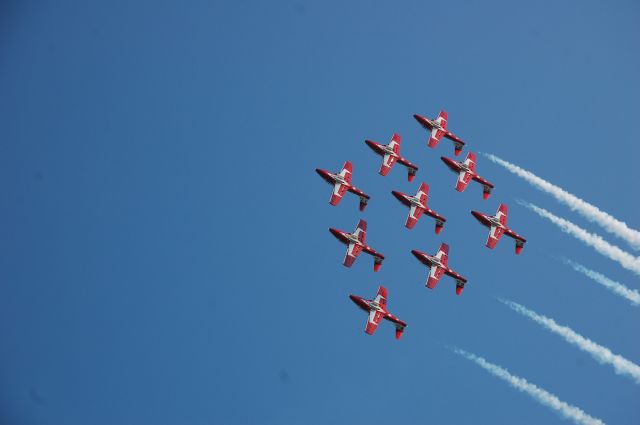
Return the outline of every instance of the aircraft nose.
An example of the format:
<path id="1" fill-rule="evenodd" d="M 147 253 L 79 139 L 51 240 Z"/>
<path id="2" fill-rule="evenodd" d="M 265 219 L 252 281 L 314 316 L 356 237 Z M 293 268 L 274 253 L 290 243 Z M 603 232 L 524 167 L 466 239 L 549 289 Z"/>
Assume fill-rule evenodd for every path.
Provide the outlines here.
<path id="1" fill-rule="evenodd" d="M 339 237 L 340 233 L 340 231 L 334 228 L 329 228 L 329 230 L 334 236 Z"/>
<path id="2" fill-rule="evenodd" d="M 482 214 L 477 211 L 473 211 L 472 209 L 471 213 L 476 219 L 481 220 L 482 220 Z"/>

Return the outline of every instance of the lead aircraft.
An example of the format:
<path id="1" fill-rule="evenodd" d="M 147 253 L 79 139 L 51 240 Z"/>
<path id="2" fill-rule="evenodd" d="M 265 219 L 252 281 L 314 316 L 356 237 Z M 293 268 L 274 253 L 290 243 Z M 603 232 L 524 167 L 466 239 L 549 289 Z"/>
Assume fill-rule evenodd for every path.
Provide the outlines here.
<path id="1" fill-rule="evenodd" d="M 354 295 L 349 295 L 350 299 L 362 309 L 368 313 L 368 318 L 365 332 L 370 335 L 374 334 L 380 322 L 384 319 L 388 320 L 394 323 L 396 328 L 395 337 L 399 340 L 407 324 L 388 312 L 387 307 L 387 290 L 384 286 L 380 286 L 374 300 L 367 300 L 361 297 Z"/>
<path id="2" fill-rule="evenodd" d="M 520 254 L 527 240 L 507 227 L 507 221 L 508 209 L 506 204 L 500 204 L 495 216 L 491 216 L 477 211 L 471 211 L 471 214 L 482 224 L 490 228 L 489 235 L 486 244 L 488 248 L 493 249 L 497 244 L 503 234 L 505 234 L 515 239 L 515 251 L 516 255 Z"/>
<path id="3" fill-rule="evenodd" d="M 429 186 L 423 182 L 415 196 L 408 195 L 397 191 L 392 191 L 392 194 L 403 204 L 410 207 L 409 213 L 405 225 L 408 229 L 412 229 L 420 218 L 423 213 L 428 215 L 434 218 L 436 222 L 435 227 L 435 233 L 439 235 L 447 219 L 443 217 L 436 212 L 428 208 L 428 200 Z"/>
<path id="4" fill-rule="evenodd" d="M 431 148 L 435 148 L 443 137 L 446 137 L 454 142 L 454 150 L 455 156 L 459 156 L 465 143 L 459 138 L 447 130 L 448 113 L 442 109 L 436 119 L 432 120 L 418 114 L 413 115 L 416 120 L 426 129 L 430 131 L 430 137 L 428 141 L 428 146 Z"/>
<path id="5" fill-rule="evenodd" d="M 430 270 L 426 286 L 431 289 L 435 287 L 441 277 L 446 274 L 452 277 L 456 280 L 456 294 L 460 296 L 467 281 L 468 280 L 448 267 L 448 257 L 449 247 L 446 243 L 442 243 L 438 251 L 435 256 L 431 256 L 425 253 L 415 250 L 411 250 L 412 254 L 421 262 L 430 268 Z"/>
<path id="6" fill-rule="evenodd" d="M 375 152 L 383 157 L 381 167 L 379 171 L 380 175 L 385 176 L 387 175 L 395 163 L 398 162 L 407 167 L 408 175 L 408 181 L 412 182 L 418 169 L 419 168 L 400 155 L 401 138 L 399 134 L 394 133 L 390 142 L 387 146 L 370 140 L 365 140 L 365 143 Z"/>
<path id="7" fill-rule="evenodd" d="M 469 152 L 463 162 L 458 162 L 444 156 L 440 158 L 450 169 L 458 175 L 456 186 L 456 190 L 460 192 L 464 191 L 472 179 L 483 185 L 483 199 L 488 199 L 494 186 L 494 185 L 483 178 L 476 173 L 476 154 L 473 152 Z"/>
<path id="8" fill-rule="evenodd" d="M 359 207 L 360 211 L 364 211 L 370 197 L 359 189 L 352 185 L 352 177 L 353 167 L 351 161 L 346 161 L 343 166 L 340 172 L 336 174 L 330 172 L 322 169 L 316 168 L 316 171 L 325 181 L 333 186 L 333 191 L 329 203 L 334 206 L 338 205 L 344 194 L 348 191 L 360 196 L 360 202 Z"/>
<path id="9" fill-rule="evenodd" d="M 360 219 L 358 225 L 353 233 L 349 233 L 333 228 L 329 228 L 329 231 L 340 241 L 348 246 L 343 263 L 345 267 L 351 267 L 356 259 L 362 251 L 366 252 L 374 257 L 374 271 L 377 272 L 380 268 L 385 257 L 366 244 L 366 236 L 367 224 L 365 220 Z"/>

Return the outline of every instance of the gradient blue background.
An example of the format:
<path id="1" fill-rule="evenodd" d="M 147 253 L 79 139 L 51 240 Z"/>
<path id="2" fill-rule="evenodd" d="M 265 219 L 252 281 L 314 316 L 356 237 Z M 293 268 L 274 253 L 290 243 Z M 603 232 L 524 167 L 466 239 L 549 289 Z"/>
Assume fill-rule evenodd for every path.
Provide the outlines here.
<path id="1" fill-rule="evenodd" d="M 446 348 L 455 345 L 487 358 L 611 424 L 640 423 L 640 387 L 496 301 L 496 297 L 508 298 L 549 316 L 633 361 L 640 361 L 639 310 L 560 263 L 563 255 L 636 289 L 640 279 L 513 202 L 517 198 L 534 202 L 630 251 L 626 245 L 480 156 L 477 170 L 498 187 L 488 202 L 474 183 L 462 194 L 453 191 L 455 178 L 438 159 L 454 150 L 447 140 L 435 150 L 426 149 L 426 134 L 411 117 L 414 112 L 433 117 L 442 107 L 450 112 L 450 128 L 473 150 L 492 153 L 531 170 L 638 228 L 640 76 L 640 6 L 637 2 L 571 1 L 324 2 L 6 1 L 0 5 L 0 416 L 2 424 L 513 424 L 566 423 L 559 416 Z M 372 338 L 364 334 L 365 316 L 347 297 L 350 292 L 371 298 L 381 282 L 389 288 L 389 309 L 410 324 L 400 342 L 393 340 L 393 328 L 386 322 Z M 427 272 L 410 254 L 410 248 L 433 252 L 442 240 L 451 244 L 450 265 L 470 280 L 462 297 L 455 297 L 453 280 L 443 279 L 434 292 L 424 288 Z M 371 257 L 362 256 L 350 270 L 341 265 L 345 249 L 326 231 L 329 226 L 351 231 L 360 217 L 369 221 L 369 243 L 388 257 L 379 273 L 373 274 Z M 483 247 L 487 231 L 468 214 L 471 208 L 493 213 L 502 200 L 510 205 L 510 225 L 530 240 L 521 256 L 514 256 L 512 240 L 504 239 L 493 252 Z M 431 185 L 430 205 L 449 219 L 439 237 L 427 216 L 411 232 L 403 228 L 407 210 L 389 194 L 392 189 L 413 193 L 423 179 Z M 331 189 L 313 171 L 316 166 L 335 171 L 348 159 L 354 162 L 354 183 L 373 196 L 363 215 L 354 196 L 347 196 L 337 208 L 327 204 Z M 380 161 L 362 142 L 366 138 L 386 143 L 394 131 L 403 134 L 402 154 L 421 167 L 412 185 L 400 166 L 385 179 L 377 174 Z"/>

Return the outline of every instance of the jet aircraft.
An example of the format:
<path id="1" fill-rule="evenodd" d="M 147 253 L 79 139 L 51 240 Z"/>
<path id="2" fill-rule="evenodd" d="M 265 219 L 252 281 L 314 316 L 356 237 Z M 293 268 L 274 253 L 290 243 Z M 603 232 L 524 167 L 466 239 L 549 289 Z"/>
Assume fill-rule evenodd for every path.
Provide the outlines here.
<path id="1" fill-rule="evenodd" d="M 365 220 L 360 219 L 356 229 L 353 233 L 349 233 L 333 228 L 329 228 L 329 231 L 341 242 L 348 246 L 343 263 L 346 267 L 351 267 L 356 259 L 362 251 L 366 252 L 374 257 L 374 271 L 378 271 L 380 268 L 385 257 L 366 244 L 366 236 L 367 224 Z"/>
<path id="2" fill-rule="evenodd" d="M 381 167 L 379 171 L 380 175 L 385 176 L 387 175 L 395 163 L 398 162 L 407 167 L 408 175 L 408 181 L 412 182 L 418 169 L 419 168 L 400 155 L 401 138 L 399 134 L 394 133 L 390 142 L 388 145 L 383 145 L 370 140 L 365 140 L 365 143 L 375 152 L 383 157 Z"/>
<path id="3" fill-rule="evenodd" d="M 494 186 L 476 173 L 476 156 L 474 152 L 469 152 L 463 162 L 457 162 L 449 158 L 443 156 L 441 159 L 450 169 L 458 175 L 456 186 L 456 190 L 460 192 L 464 191 L 471 180 L 474 180 L 483 185 L 483 199 L 488 199 Z"/>
<path id="4" fill-rule="evenodd" d="M 436 234 L 440 233 L 447 219 L 443 217 L 436 212 L 428 208 L 428 200 L 429 186 L 423 182 L 415 196 L 408 195 L 397 191 L 392 191 L 392 194 L 402 203 L 410 208 L 408 216 L 405 225 L 409 229 L 413 228 L 423 213 L 435 218 L 435 230 Z"/>
<path id="5" fill-rule="evenodd" d="M 456 294 L 459 295 L 461 294 L 467 281 L 468 280 L 448 267 L 448 257 L 449 247 L 446 243 L 442 243 L 436 255 L 432 256 L 416 250 L 411 251 L 414 256 L 422 263 L 430 268 L 430 270 L 426 286 L 431 289 L 435 287 L 441 277 L 446 274 L 452 277 L 456 280 Z"/>
<path id="6" fill-rule="evenodd" d="M 407 324 L 388 312 L 387 307 L 387 290 L 384 286 L 380 286 L 374 300 L 366 300 L 361 297 L 354 295 L 349 295 L 350 299 L 362 309 L 368 313 L 368 319 L 365 331 L 368 335 L 373 335 L 382 319 L 388 320 L 394 323 L 396 328 L 395 335 L 396 339 L 400 339 Z"/>
<path id="7" fill-rule="evenodd" d="M 507 226 L 507 221 L 508 209 L 506 204 L 500 204 L 495 216 L 491 216 L 475 211 L 471 211 L 471 214 L 482 224 L 490 228 L 489 235 L 486 244 L 488 248 L 493 249 L 497 244 L 503 234 L 505 234 L 515 239 L 515 251 L 516 255 L 520 254 L 526 241 L 523 237 L 519 235 L 509 228 Z"/>
<path id="8" fill-rule="evenodd" d="M 443 137 L 446 137 L 454 142 L 454 150 L 455 156 L 459 156 L 465 143 L 459 138 L 447 130 L 448 113 L 445 111 L 441 111 L 435 121 L 417 114 L 413 115 L 416 120 L 426 129 L 430 131 L 430 137 L 428 141 L 428 146 L 431 148 L 435 148 Z"/>
<path id="9" fill-rule="evenodd" d="M 344 194 L 348 191 L 360 196 L 359 210 L 363 212 L 370 198 L 371 197 L 352 185 L 352 173 L 353 167 L 351 161 L 346 161 L 340 173 L 336 174 L 330 172 L 322 169 L 316 168 L 316 172 L 328 183 L 333 186 L 333 191 L 329 203 L 334 206 L 338 205 Z"/>

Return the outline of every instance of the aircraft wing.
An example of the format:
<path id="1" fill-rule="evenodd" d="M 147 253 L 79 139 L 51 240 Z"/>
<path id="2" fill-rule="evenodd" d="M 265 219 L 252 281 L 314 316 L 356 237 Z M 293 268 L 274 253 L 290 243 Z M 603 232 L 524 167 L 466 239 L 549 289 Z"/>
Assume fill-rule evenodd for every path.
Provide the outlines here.
<path id="1" fill-rule="evenodd" d="M 497 244 L 500 239 L 504 233 L 504 228 L 499 227 L 495 226 L 491 226 L 488 238 L 486 244 L 487 248 L 493 249 Z"/>
<path id="2" fill-rule="evenodd" d="M 348 189 L 348 186 L 343 184 L 337 183 L 335 183 L 333 192 L 330 200 L 330 204 L 335 206 L 339 204 L 340 201 Z"/>
<path id="3" fill-rule="evenodd" d="M 400 134 L 394 133 L 391 140 L 389 144 L 389 147 L 398 155 L 400 154 L 400 150 L 401 138 Z"/>
<path id="4" fill-rule="evenodd" d="M 387 289 L 383 286 L 381 286 L 383 285 L 379 286 L 377 294 L 374 300 L 374 301 L 378 302 L 378 304 L 382 306 L 383 309 L 386 309 L 388 293 Z"/>
<path id="5" fill-rule="evenodd" d="M 442 243 L 437 253 L 436 252 L 436 257 L 440 259 L 441 263 L 446 267 L 448 266 L 448 258 L 449 248 L 448 244 L 444 243 Z"/>
<path id="6" fill-rule="evenodd" d="M 350 184 L 352 180 L 353 166 L 351 162 L 350 161 L 346 161 L 343 166 L 339 174 L 344 178 L 346 182 Z"/>
<path id="7" fill-rule="evenodd" d="M 379 172 L 382 176 L 386 176 L 392 168 L 396 161 L 397 157 L 388 154 L 384 154 L 382 164 Z"/>
<path id="8" fill-rule="evenodd" d="M 507 226 L 508 208 L 506 204 L 500 204 L 499 208 L 496 214 L 496 216 L 500 221 L 503 226 Z"/>
<path id="9" fill-rule="evenodd" d="M 367 223 L 364 219 L 360 219 L 358 224 L 353 234 L 357 237 L 360 242 L 365 243 L 366 241 Z"/>
<path id="10" fill-rule="evenodd" d="M 423 214 L 425 210 L 422 208 L 412 204 L 405 224 L 405 225 L 408 229 L 412 229 Z"/>
<path id="11" fill-rule="evenodd" d="M 352 265 L 355 261 L 362 251 L 363 248 L 362 245 L 351 243 L 350 243 L 347 249 L 343 264 L 347 267 L 351 267 Z"/>
<path id="12" fill-rule="evenodd" d="M 377 328 L 384 316 L 383 312 L 375 310 L 371 310 L 369 314 L 367 324 L 365 330 L 366 333 L 371 335 L 374 334 Z"/>
<path id="13" fill-rule="evenodd" d="M 456 186 L 456 190 L 460 192 L 463 192 L 466 188 L 470 181 L 472 180 L 473 174 L 469 172 L 461 171 L 458 178 Z"/>
<path id="14" fill-rule="evenodd" d="M 435 148 L 441 140 L 446 133 L 446 131 L 435 127 L 431 129 L 430 137 L 428 142 L 428 146 L 431 148 Z"/>
<path id="15" fill-rule="evenodd" d="M 445 269 L 435 266 L 430 267 L 430 271 L 426 286 L 431 289 L 433 289 L 436 285 L 445 272 Z"/>

